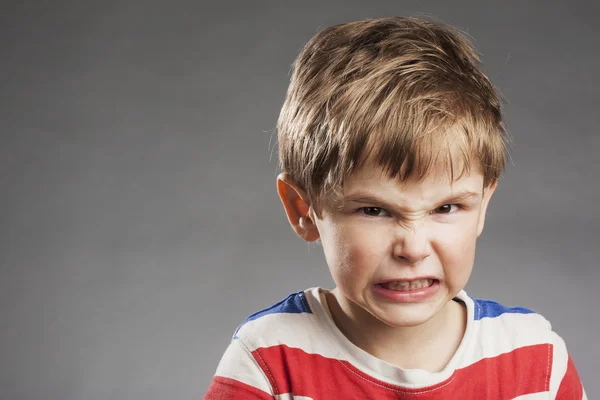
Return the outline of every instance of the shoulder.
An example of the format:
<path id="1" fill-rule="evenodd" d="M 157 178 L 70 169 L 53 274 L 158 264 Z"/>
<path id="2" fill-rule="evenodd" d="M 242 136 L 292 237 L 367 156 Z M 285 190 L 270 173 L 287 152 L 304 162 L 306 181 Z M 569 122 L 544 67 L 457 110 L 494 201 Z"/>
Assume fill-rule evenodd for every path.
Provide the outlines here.
<path id="1" fill-rule="evenodd" d="M 250 315 L 236 330 L 233 339 L 240 339 L 252 350 L 258 348 L 266 348 L 279 345 L 285 345 L 302 349 L 310 345 L 309 338 L 319 320 L 315 314 L 316 308 L 320 307 L 320 303 L 314 298 L 315 289 L 308 289 L 293 293 L 274 304 Z"/>
<path id="2" fill-rule="evenodd" d="M 250 315 L 235 332 L 232 343 L 238 343 L 245 353 L 250 355 L 256 367 L 260 369 L 275 394 L 286 393 L 293 391 L 289 386 L 290 376 L 304 377 L 309 381 L 315 380 L 317 372 L 328 368 L 330 364 L 327 360 L 335 360 L 339 355 L 333 340 L 328 333 L 324 304 L 320 301 L 319 287 L 291 294 L 285 298 L 269 307 Z"/>
<path id="3" fill-rule="evenodd" d="M 553 330 L 550 321 L 540 314 L 528 308 L 517 306 L 506 306 L 496 301 L 485 299 L 472 299 L 474 303 L 474 316 L 473 325 L 476 359 L 481 360 L 495 360 L 498 368 L 506 368 L 510 365 L 510 370 L 514 371 L 518 370 L 520 375 L 535 376 L 539 377 L 540 388 L 553 394 L 565 390 L 572 390 L 581 395 L 583 390 L 576 370 L 563 339 Z"/>
<path id="4" fill-rule="evenodd" d="M 546 370 L 552 355 L 553 336 L 550 322 L 541 315 L 528 308 L 506 306 L 496 301 L 484 299 L 473 299 L 473 313 L 470 321 L 471 327 L 469 340 L 470 350 L 467 364 L 486 362 L 494 369 L 504 369 L 508 365 L 513 366 L 517 365 L 529 368 L 535 362 L 535 369 L 539 371 Z M 547 375 L 547 371 L 543 371 L 543 375 Z"/>
<path id="5" fill-rule="evenodd" d="M 306 298 L 306 291 L 299 291 L 289 295 L 276 303 L 266 308 L 260 310 L 252 314 L 244 320 L 242 324 L 237 328 L 234 337 L 236 337 L 241 333 L 246 332 L 261 326 L 267 325 L 274 320 L 280 320 L 283 315 L 284 319 L 286 315 L 312 314 L 312 310 L 310 307 Z"/>
<path id="6" fill-rule="evenodd" d="M 520 363 L 524 360 L 531 360 L 546 368 L 552 355 L 552 347 L 556 341 L 556 336 L 552 331 L 551 323 L 542 315 L 528 308 L 517 306 L 507 306 L 495 301 L 486 299 L 473 299 L 472 337 L 477 359 L 486 359 L 509 364 Z"/>
<path id="7" fill-rule="evenodd" d="M 273 356 L 280 352 L 278 344 L 295 341 L 293 331 L 298 331 L 302 325 L 306 325 L 305 316 L 313 314 L 303 291 L 291 294 L 275 304 L 251 314 L 236 330 L 232 340 L 224 354 L 205 398 L 239 398 L 272 399 L 274 394 L 279 393 L 280 388 L 276 379 L 280 374 L 282 363 L 278 360 L 273 361 Z"/>
<path id="8" fill-rule="evenodd" d="M 552 346 L 555 341 L 550 322 L 543 316 L 528 308 L 511 306 L 506 306 L 496 301 L 485 299 L 473 299 L 473 313 L 471 321 L 471 342 L 473 346 L 472 361 L 476 362 L 484 359 L 514 363 L 527 359 L 541 363 L 551 357 Z"/>
<path id="9" fill-rule="evenodd" d="M 487 333 L 497 333 L 493 336 L 507 335 L 514 336 L 527 333 L 543 342 L 551 339 L 550 335 L 552 328 L 550 323 L 545 317 L 529 308 L 518 306 L 507 306 L 495 301 L 487 299 L 472 299 L 474 304 L 474 323 L 478 330 L 483 330 Z"/>
<path id="10" fill-rule="evenodd" d="M 483 318 L 492 318 L 500 316 L 506 314 L 536 314 L 536 312 L 528 308 L 523 307 L 519 306 L 506 306 L 496 301 L 488 299 L 482 299 L 472 298 L 475 306 L 475 319 L 479 320 Z"/>

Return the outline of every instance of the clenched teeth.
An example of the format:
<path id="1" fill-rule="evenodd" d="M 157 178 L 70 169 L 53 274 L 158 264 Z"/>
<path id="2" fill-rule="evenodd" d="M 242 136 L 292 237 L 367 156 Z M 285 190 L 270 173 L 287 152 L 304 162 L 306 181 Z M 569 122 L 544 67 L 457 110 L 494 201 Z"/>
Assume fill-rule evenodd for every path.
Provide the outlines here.
<path id="1" fill-rule="evenodd" d="M 423 288 L 430 287 L 433 283 L 433 279 L 420 279 L 422 280 L 406 281 L 390 281 L 379 285 L 389 290 L 400 291 L 408 291 Z"/>

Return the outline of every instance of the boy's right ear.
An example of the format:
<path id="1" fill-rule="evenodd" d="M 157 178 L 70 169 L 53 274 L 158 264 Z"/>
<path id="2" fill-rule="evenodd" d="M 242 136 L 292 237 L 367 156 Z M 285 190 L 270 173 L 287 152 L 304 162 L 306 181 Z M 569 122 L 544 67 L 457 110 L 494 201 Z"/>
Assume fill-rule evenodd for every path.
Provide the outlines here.
<path id="1" fill-rule="evenodd" d="M 291 226 L 298 235 L 305 240 L 311 242 L 318 240 L 320 236 L 316 225 L 312 218 L 311 208 L 307 201 L 307 196 L 305 191 L 294 181 L 293 181 L 288 173 L 281 173 L 277 178 L 277 191 L 281 200 Z"/>

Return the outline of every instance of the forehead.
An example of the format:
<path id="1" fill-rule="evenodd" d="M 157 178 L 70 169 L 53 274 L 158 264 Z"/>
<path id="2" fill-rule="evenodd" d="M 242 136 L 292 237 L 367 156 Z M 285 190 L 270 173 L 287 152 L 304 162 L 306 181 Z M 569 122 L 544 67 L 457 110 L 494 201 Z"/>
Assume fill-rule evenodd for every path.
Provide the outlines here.
<path id="1" fill-rule="evenodd" d="M 395 197 L 401 194 L 414 194 L 423 199 L 451 195 L 463 191 L 479 192 L 483 190 L 484 177 L 477 165 L 472 165 L 462 174 L 453 175 L 451 168 L 446 163 L 440 162 L 433 166 L 425 177 L 420 180 L 403 181 L 396 177 L 390 177 L 383 168 L 368 162 L 345 181 L 343 187 L 343 197 L 359 192 L 370 192 L 381 195 L 391 194 Z"/>

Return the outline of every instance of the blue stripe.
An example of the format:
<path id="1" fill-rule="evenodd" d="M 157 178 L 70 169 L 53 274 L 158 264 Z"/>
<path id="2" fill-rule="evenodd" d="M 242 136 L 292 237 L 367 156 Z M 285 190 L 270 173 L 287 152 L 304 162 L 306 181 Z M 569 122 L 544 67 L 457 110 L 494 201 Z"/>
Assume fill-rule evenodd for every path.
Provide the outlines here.
<path id="1" fill-rule="evenodd" d="M 251 315 L 239 326 L 234 335 L 234 339 L 237 337 L 237 333 L 244 324 L 270 314 L 285 313 L 312 313 L 312 312 L 305 297 L 304 291 L 300 291 L 289 295 L 284 299 L 277 303 L 267 308 L 257 312 Z"/>
<path id="2" fill-rule="evenodd" d="M 483 318 L 494 318 L 506 313 L 523 314 L 531 314 L 535 312 L 529 309 L 522 307 L 507 307 L 497 302 L 491 300 L 479 299 L 474 299 L 475 305 L 475 320 L 479 320 Z"/>

